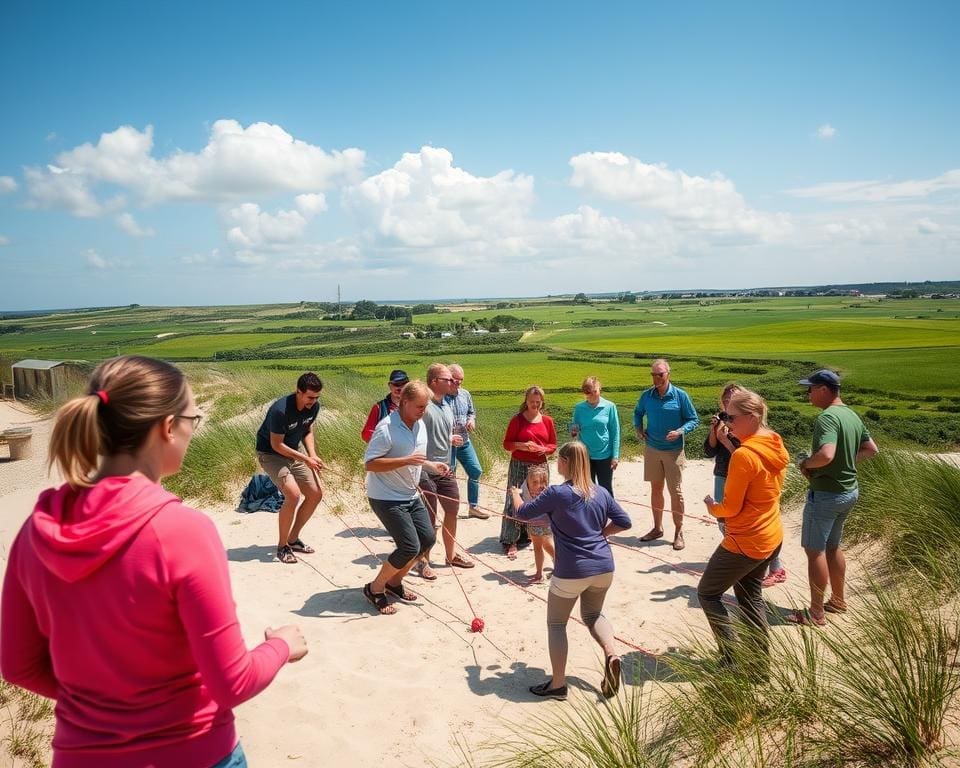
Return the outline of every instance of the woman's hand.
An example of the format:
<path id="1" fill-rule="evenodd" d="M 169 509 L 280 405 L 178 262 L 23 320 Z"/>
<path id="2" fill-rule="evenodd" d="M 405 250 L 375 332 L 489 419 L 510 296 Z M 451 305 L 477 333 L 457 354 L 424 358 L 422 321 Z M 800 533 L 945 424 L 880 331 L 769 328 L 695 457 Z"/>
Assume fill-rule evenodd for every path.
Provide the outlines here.
<path id="1" fill-rule="evenodd" d="M 303 658 L 308 652 L 308 650 L 305 639 L 300 628 L 294 625 L 285 625 L 275 629 L 267 628 L 264 634 L 266 641 L 276 637 L 282 639 L 288 646 L 289 650 L 288 663 L 293 663 Z"/>
<path id="2" fill-rule="evenodd" d="M 712 496 L 708 494 L 703 500 L 708 510 L 717 503 Z"/>

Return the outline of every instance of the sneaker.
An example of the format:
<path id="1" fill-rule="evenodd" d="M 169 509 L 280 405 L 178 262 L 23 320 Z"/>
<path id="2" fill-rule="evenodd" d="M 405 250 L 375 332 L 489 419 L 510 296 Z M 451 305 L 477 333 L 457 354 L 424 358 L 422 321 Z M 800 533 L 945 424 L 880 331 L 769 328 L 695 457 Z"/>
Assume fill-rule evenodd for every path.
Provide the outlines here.
<path id="1" fill-rule="evenodd" d="M 771 572 L 765 577 L 762 580 L 762 587 L 766 588 L 771 587 L 777 584 L 784 583 L 787 579 L 787 574 L 785 569 L 779 569 Z"/>
<path id="2" fill-rule="evenodd" d="M 468 517 L 471 517 L 483 520 L 489 519 L 490 515 L 491 514 L 477 507 L 470 507 L 468 513 Z"/>

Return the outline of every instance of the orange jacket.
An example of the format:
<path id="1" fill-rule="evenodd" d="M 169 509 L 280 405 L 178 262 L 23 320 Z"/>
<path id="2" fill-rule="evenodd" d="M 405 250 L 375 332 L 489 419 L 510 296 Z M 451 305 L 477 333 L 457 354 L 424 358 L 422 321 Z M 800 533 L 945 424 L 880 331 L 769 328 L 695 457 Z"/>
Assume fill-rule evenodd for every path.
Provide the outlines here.
<path id="1" fill-rule="evenodd" d="M 775 433 L 754 435 L 744 440 L 739 448 L 732 454 L 722 503 L 710 507 L 710 514 L 725 520 L 725 535 L 721 545 L 729 551 L 755 559 L 767 559 L 782 542 L 783 534 L 779 501 L 789 459 L 781 437 Z"/>

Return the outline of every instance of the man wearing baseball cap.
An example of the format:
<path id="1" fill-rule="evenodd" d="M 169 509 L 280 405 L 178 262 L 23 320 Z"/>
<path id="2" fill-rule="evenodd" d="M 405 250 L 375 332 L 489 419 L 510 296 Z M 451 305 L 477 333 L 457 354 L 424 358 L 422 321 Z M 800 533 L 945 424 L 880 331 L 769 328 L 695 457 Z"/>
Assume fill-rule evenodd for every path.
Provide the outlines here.
<path id="1" fill-rule="evenodd" d="M 365 443 L 369 443 L 373 433 L 379 422 L 398 408 L 403 387 L 409 382 L 409 376 L 402 370 L 394 368 L 388 379 L 388 393 L 384 399 L 374 404 L 362 429 L 361 436 Z"/>
<path id="2" fill-rule="evenodd" d="M 809 402 L 823 411 L 815 419 L 811 455 L 797 465 L 810 484 L 803 513 L 801 543 L 807 555 L 811 598 L 808 613 L 797 612 L 787 618 L 796 623 L 822 625 L 826 623 L 825 612 L 842 613 L 847 610 L 844 593 L 846 563 L 840 544 L 844 522 L 858 499 L 857 462 L 875 456 L 878 448 L 858 415 L 841 401 L 840 394 L 840 378 L 834 371 L 820 370 L 799 381 L 800 385 L 806 386 Z M 828 583 L 831 589 L 831 597 L 825 600 Z"/>

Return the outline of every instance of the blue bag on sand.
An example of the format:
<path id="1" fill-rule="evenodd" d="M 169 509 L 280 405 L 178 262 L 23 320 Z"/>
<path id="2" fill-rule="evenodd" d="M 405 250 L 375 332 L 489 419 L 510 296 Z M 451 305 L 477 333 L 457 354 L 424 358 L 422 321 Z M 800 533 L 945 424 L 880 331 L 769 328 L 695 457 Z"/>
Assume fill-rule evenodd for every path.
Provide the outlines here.
<path id="1" fill-rule="evenodd" d="M 276 513 L 283 503 L 284 498 L 282 493 L 266 474 L 254 474 L 242 493 L 237 512 L 248 513 L 264 510 Z"/>

